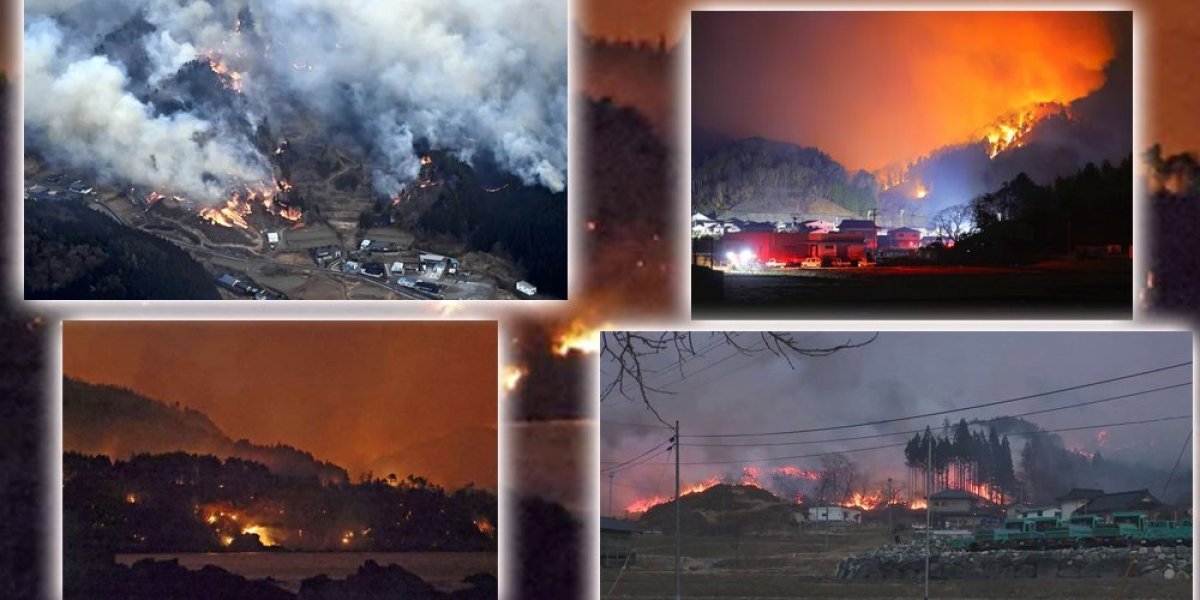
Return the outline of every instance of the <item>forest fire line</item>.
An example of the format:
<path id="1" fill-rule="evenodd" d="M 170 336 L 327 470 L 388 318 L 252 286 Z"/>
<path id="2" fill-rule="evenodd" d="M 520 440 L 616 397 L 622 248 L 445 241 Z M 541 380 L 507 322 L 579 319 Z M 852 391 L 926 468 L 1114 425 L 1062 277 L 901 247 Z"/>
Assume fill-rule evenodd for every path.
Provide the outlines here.
<path id="1" fill-rule="evenodd" d="M 769 469 L 746 467 L 738 474 L 727 473 L 683 486 L 680 491 L 680 497 L 703 492 L 719 484 L 749 486 L 769 491 L 797 505 L 830 505 L 867 511 L 871 511 L 887 506 L 903 506 L 910 510 L 925 510 L 928 505 L 926 499 L 916 492 L 911 496 L 896 488 L 890 488 L 882 484 L 870 489 L 866 488 L 829 497 L 819 490 L 823 475 L 820 470 L 810 470 L 792 466 L 782 466 Z M 1004 499 L 1001 491 L 985 484 L 964 481 L 955 483 L 954 489 L 962 489 L 993 503 L 1002 504 Z M 635 516 L 643 514 L 651 508 L 672 501 L 670 496 L 653 495 L 634 500 L 625 506 L 626 514 Z M 787 485 L 789 481 L 803 483 L 808 491 L 793 491 L 795 486 Z M 765 486 L 760 482 L 760 478 L 771 482 Z"/>
<path id="2" fill-rule="evenodd" d="M 242 192 L 233 191 L 223 205 L 214 207 L 207 207 L 200 209 L 199 216 L 211 224 L 229 228 L 250 229 L 250 225 L 246 218 L 253 212 L 255 205 L 261 205 L 267 214 L 273 214 L 293 223 L 303 220 L 303 213 L 298 207 L 276 203 L 276 194 L 264 186 L 263 189 L 253 189 L 247 188 Z M 278 181 L 274 184 L 283 192 L 291 191 L 291 185 L 285 181 Z"/>
<path id="3" fill-rule="evenodd" d="M 1039 122 L 1052 115 L 1057 114 L 1070 118 L 1069 114 L 1064 106 L 1054 103 L 1041 103 L 1014 111 L 1003 117 L 985 129 L 983 135 L 988 144 L 988 154 L 990 159 L 994 159 L 1003 152 L 1024 146 L 1027 141 L 1028 136 Z"/>

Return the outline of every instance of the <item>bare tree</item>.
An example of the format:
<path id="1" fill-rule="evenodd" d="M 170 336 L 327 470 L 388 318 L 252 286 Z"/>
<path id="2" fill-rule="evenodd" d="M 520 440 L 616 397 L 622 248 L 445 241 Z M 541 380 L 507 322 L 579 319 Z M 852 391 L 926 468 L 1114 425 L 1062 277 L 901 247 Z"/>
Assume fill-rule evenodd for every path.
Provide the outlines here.
<path id="1" fill-rule="evenodd" d="M 768 354 L 784 359 L 791 368 L 795 368 L 794 359 L 808 357 L 825 357 L 844 350 L 862 347 L 877 339 L 877 333 L 862 341 L 847 340 L 843 343 L 813 347 L 796 339 L 795 334 L 790 332 L 714 332 L 703 334 L 696 332 L 606 332 L 602 334 L 601 359 L 616 365 L 617 371 L 602 390 L 601 403 L 616 395 L 627 400 L 641 402 L 665 426 L 669 426 L 650 401 L 650 394 L 671 394 L 672 392 L 649 384 L 647 377 L 653 373 L 644 368 L 644 361 L 652 356 L 667 355 L 675 359 L 665 368 L 677 368 L 681 379 L 688 377 L 683 368 L 687 362 L 701 358 L 718 347 L 733 348 L 737 354 L 748 356 Z M 695 338 L 699 335 L 711 336 L 698 346 Z"/>
<path id="2" fill-rule="evenodd" d="M 932 223 L 937 234 L 956 243 L 974 231 L 974 227 L 972 207 L 968 204 L 959 204 L 942 209 L 933 216 Z"/>

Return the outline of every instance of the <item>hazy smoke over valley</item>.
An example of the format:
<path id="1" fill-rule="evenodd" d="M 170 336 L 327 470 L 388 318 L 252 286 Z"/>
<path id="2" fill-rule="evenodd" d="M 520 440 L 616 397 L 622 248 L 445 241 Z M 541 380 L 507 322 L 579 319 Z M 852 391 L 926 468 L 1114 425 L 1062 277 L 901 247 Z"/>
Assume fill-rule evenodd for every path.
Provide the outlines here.
<path id="1" fill-rule="evenodd" d="M 48 158 L 74 167 L 94 169 L 109 178 L 210 200 L 222 197 L 228 186 L 271 178 L 263 142 L 254 138 L 256 128 L 298 122 L 322 128 L 327 138 L 365 156 L 377 193 L 391 195 L 417 176 L 421 149 L 448 149 L 467 161 L 486 160 L 530 183 L 561 192 L 566 183 L 566 4 L 553 0 L 524 0 L 500 3 L 455 0 L 446 2 L 372 1 L 349 4 L 325 0 L 203 2 L 183 0 L 56 0 L 26 2 L 26 135 L 33 146 Z M 196 72 L 194 64 L 204 65 L 214 76 Z"/>

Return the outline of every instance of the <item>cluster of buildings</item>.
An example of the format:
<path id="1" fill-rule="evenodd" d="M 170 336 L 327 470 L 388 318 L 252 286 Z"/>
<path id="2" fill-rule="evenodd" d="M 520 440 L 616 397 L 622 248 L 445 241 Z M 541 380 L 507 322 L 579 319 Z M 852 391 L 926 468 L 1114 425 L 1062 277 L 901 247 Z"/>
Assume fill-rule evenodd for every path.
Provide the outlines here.
<path id="1" fill-rule="evenodd" d="M 1065 494 L 1056 498 L 1054 502 L 1038 505 L 1019 503 L 1007 507 L 995 504 L 968 491 L 948 489 L 930 495 L 934 527 L 954 529 L 975 529 L 987 523 L 1010 518 L 1054 517 L 1065 521 L 1078 514 L 1098 516 L 1106 522 L 1111 521 L 1114 513 L 1123 512 L 1141 512 L 1151 520 L 1165 519 L 1174 520 L 1180 517 L 1181 508 L 1162 502 L 1146 489 L 1109 493 L 1096 489 L 1074 488 Z M 1190 509 L 1181 509 L 1186 513 L 1190 513 Z"/>
<path id="2" fill-rule="evenodd" d="M 1176 520 L 1190 515 L 1190 510 L 1163 503 L 1147 489 L 1108 493 L 1098 489 L 1074 488 L 1051 503 L 1036 505 L 1020 503 L 1007 506 L 999 504 L 965 490 L 945 489 L 929 495 L 930 517 L 933 528 L 971 530 L 991 526 L 998 526 L 1006 519 L 1021 519 L 1037 517 L 1054 517 L 1066 522 L 1073 515 L 1082 514 L 1099 516 L 1104 521 L 1111 522 L 1114 513 L 1141 512 L 1151 520 Z M 884 521 L 920 523 L 923 527 L 925 517 L 923 509 L 910 510 L 902 504 L 881 507 L 868 512 L 856 507 L 835 505 L 806 507 L 804 512 L 794 515 L 796 521 L 852 524 Z"/>
<path id="3" fill-rule="evenodd" d="M 877 225 L 874 220 L 845 219 L 836 224 L 828 221 L 816 220 L 788 223 L 719 222 L 698 213 L 693 216 L 694 262 L 705 266 L 732 265 L 749 262 L 761 265 L 803 265 L 806 259 L 821 259 L 826 265 L 831 261 L 843 261 L 854 264 L 875 262 L 881 259 L 918 255 L 922 248 L 944 240 L 926 234 L 920 229 L 905 227 L 886 229 Z"/>

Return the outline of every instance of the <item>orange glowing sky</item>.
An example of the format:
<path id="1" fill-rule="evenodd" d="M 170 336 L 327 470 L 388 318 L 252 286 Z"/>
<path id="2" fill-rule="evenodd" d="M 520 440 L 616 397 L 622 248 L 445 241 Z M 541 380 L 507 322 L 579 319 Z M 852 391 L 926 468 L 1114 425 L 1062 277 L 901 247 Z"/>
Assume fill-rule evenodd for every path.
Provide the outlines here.
<path id="1" fill-rule="evenodd" d="M 729 12 L 693 12 L 692 61 L 692 98 L 695 127 L 741 138 L 757 136 L 821 148 L 848 168 L 873 170 L 926 154 L 944 145 L 981 138 L 982 129 L 1009 111 L 1041 102 L 1068 103 L 1098 89 L 1106 81 L 1105 68 L 1114 57 L 1115 44 L 1105 15 L 1083 12 Z"/>
<path id="2" fill-rule="evenodd" d="M 1132 0 L 1125 5 L 1134 11 L 1140 40 L 1141 62 L 1145 67 L 1143 97 L 1146 103 L 1144 116 L 1147 129 L 1142 136 L 1145 143 L 1161 142 L 1170 153 L 1186 150 L 1200 151 L 1200 62 L 1194 59 L 1200 52 L 1200 10 L 1196 10 L 1195 0 Z M 677 43 L 681 37 L 688 13 L 693 7 L 794 6 L 797 2 L 786 0 L 732 0 L 716 3 L 699 0 L 582 0 L 576 13 L 581 29 L 591 36 L 613 39 L 656 41 L 664 35 L 669 44 Z M 858 2 L 831 0 L 822 6 L 855 6 Z M 913 6 L 929 6 L 925 3 L 912 2 Z M 958 6 L 970 7 L 971 2 L 962 2 Z"/>
<path id="3" fill-rule="evenodd" d="M 257 444 L 286 443 L 344 467 L 355 480 L 371 460 L 437 438 L 477 439 L 479 430 L 494 432 L 497 424 L 497 330 L 495 322 L 446 321 L 442 322 L 165 322 L 69 322 L 64 324 L 63 365 L 65 375 L 91 382 L 125 386 L 149 397 L 201 410 L 233 439 L 245 438 Z M 476 484 L 495 489 L 497 450 L 494 443 L 462 444 L 450 470 L 461 474 L 464 462 L 474 468 Z M 425 476 L 436 480 L 439 474 L 433 471 Z"/>

